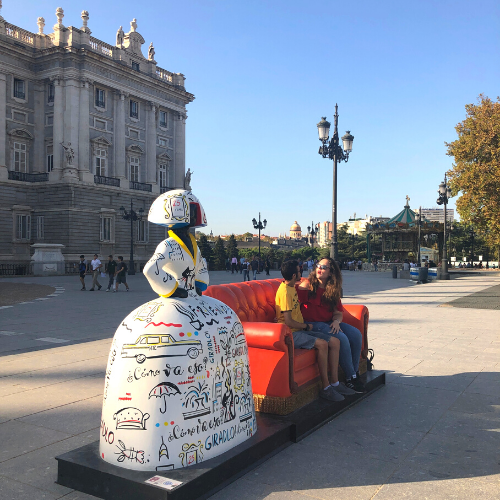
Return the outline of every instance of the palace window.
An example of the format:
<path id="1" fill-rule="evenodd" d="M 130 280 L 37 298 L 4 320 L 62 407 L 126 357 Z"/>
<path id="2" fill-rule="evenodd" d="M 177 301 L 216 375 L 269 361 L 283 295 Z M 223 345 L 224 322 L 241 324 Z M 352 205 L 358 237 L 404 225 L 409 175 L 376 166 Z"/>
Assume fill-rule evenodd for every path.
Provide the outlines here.
<path id="1" fill-rule="evenodd" d="M 55 96 L 55 88 L 54 84 L 49 84 L 48 87 L 48 103 L 50 103 L 54 102 Z"/>
<path id="2" fill-rule="evenodd" d="M 105 176 L 106 174 L 106 170 L 107 152 L 105 149 L 97 148 L 95 150 L 95 174 L 99 176 Z"/>
<path id="3" fill-rule="evenodd" d="M 136 62 L 132 62 L 132 68 L 134 71 L 138 71 L 139 73 L 140 69 L 140 64 Z"/>
<path id="4" fill-rule="evenodd" d="M 44 239 L 44 216 L 37 216 L 36 220 L 37 224 L 37 230 L 36 235 L 37 239 Z"/>
<path id="5" fill-rule="evenodd" d="M 138 119 L 139 117 L 139 104 L 137 101 L 131 100 L 130 101 L 130 117 L 133 118 Z"/>
<path id="6" fill-rule="evenodd" d="M 27 172 L 27 144 L 23 143 L 14 142 L 14 154 L 13 163 L 14 171 L 19 172 Z"/>
<path id="7" fill-rule="evenodd" d="M 17 240 L 31 240 L 31 215 L 17 215 Z"/>
<path id="8" fill-rule="evenodd" d="M 130 169 L 129 176 L 129 180 L 133 182 L 139 182 L 139 172 L 140 162 L 139 157 L 133 156 L 132 155 L 129 159 L 129 165 Z"/>
<path id="9" fill-rule="evenodd" d="M 25 81 L 20 79 L 14 78 L 14 81 L 13 94 L 15 98 L 24 99 L 25 99 Z"/>
<path id="10" fill-rule="evenodd" d="M 53 152 L 53 145 L 47 145 L 46 150 L 47 151 L 46 156 L 46 162 L 47 172 L 52 172 L 53 170 L 54 161 Z"/>
<path id="11" fill-rule="evenodd" d="M 112 233 L 112 218 L 110 217 L 101 217 L 100 232 L 100 241 L 105 242 L 109 242 L 111 241 Z"/>
<path id="12" fill-rule="evenodd" d="M 137 241 L 140 242 L 146 243 L 148 240 L 148 221 L 146 220 L 139 220 L 137 224 Z"/>
<path id="13" fill-rule="evenodd" d="M 160 111 L 159 116 L 159 121 L 160 127 L 162 127 L 167 128 L 168 118 L 168 113 L 165 111 Z"/>
<path id="14" fill-rule="evenodd" d="M 95 105 L 96 107 L 105 108 L 105 90 L 96 87 L 95 92 Z"/>

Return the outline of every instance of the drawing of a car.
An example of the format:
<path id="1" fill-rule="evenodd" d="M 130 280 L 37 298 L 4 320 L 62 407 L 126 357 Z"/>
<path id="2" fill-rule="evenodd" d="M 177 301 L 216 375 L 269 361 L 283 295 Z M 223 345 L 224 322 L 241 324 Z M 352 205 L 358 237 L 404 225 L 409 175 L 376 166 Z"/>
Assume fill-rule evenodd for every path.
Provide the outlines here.
<path id="1" fill-rule="evenodd" d="M 196 359 L 199 354 L 203 352 L 202 345 L 199 340 L 184 340 L 178 341 L 168 334 L 146 334 L 140 335 L 135 344 L 124 344 L 120 355 L 124 358 L 130 358 L 135 357 L 138 363 L 142 363 L 148 358 L 188 356 L 192 359 Z"/>

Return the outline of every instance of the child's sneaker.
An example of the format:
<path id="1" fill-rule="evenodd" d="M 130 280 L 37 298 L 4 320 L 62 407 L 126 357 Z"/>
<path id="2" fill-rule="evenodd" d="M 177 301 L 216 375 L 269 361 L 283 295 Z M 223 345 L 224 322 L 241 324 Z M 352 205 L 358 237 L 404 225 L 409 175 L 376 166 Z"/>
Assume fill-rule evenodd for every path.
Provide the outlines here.
<path id="1" fill-rule="evenodd" d="M 348 387 L 342 383 L 338 383 L 340 384 L 336 386 L 329 386 L 337 392 L 342 395 L 348 395 L 348 396 L 356 394 L 357 393 L 353 389 Z"/>

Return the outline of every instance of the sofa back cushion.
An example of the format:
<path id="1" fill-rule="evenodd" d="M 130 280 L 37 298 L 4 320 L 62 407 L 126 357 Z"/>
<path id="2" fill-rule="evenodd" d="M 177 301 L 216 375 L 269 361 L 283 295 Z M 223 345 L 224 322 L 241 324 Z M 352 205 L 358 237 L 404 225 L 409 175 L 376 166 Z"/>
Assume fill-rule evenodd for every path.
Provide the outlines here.
<path id="1" fill-rule="evenodd" d="M 275 320 L 275 298 L 276 292 L 282 280 L 280 279 L 274 279 L 272 280 L 259 280 L 221 285 L 211 285 L 203 294 L 212 297 L 225 303 L 235 311 L 241 322 L 251 321 L 252 322 L 270 322 Z"/>

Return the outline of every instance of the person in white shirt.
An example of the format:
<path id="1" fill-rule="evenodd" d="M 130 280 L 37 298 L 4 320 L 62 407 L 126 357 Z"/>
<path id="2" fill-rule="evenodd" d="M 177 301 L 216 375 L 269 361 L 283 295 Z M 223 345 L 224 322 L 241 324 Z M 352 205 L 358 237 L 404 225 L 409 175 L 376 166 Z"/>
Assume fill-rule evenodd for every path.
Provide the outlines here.
<path id="1" fill-rule="evenodd" d="M 102 269 L 102 264 L 100 260 L 98 259 L 98 255 L 94 253 L 94 258 L 91 262 L 92 274 L 93 278 L 92 287 L 89 291 L 94 291 L 95 289 L 96 284 L 98 288 L 99 291 L 102 287 L 98 281 L 98 278 L 101 267 Z"/>

